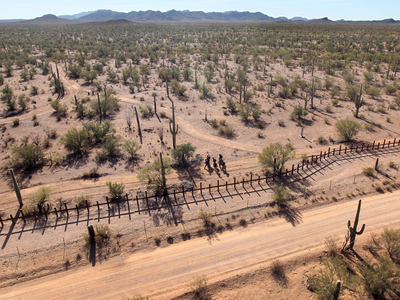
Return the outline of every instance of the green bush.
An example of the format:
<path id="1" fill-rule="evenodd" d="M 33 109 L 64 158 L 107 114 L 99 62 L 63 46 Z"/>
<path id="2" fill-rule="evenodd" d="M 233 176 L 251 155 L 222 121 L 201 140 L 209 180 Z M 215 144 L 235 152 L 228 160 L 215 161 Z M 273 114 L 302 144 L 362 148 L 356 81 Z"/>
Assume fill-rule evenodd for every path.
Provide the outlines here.
<path id="1" fill-rule="evenodd" d="M 50 187 L 41 187 L 36 193 L 31 196 L 31 200 L 35 205 L 39 204 L 39 205 L 43 206 L 45 202 L 50 200 L 50 197 L 52 190 Z"/>
<path id="2" fill-rule="evenodd" d="M 228 97 L 226 103 L 227 108 L 229 109 L 231 113 L 234 113 L 236 110 L 236 102 L 230 97 Z"/>
<path id="3" fill-rule="evenodd" d="M 211 221 L 213 217 L 212 213 L 205 212 L 203 209 L 203 208 L 200 209 L 199 218 L 203 221 L 203 225 L 206 227 L 210 227 L 211 225 Z"/>
<path id="4" fill-rule="evenodd" d="M 352 119 L 348 118 L 340 120 L 336 123 L 335 124 L 335 129 L 339 137 L 345 141 L 349 141 L 358 134 L 362 127 L 360 123 Z"/>
<path id="5" fill-rule="evenodd" d="M 122 149 L 128 154 L 129 158 L 130 159 L 134 159 L 136 156 L 137 155 L 137 151 L 141 149 L 141 145 L 134 141 L 125 141 L 122 145 Z"/>
<path id="6" fill-rule="evenodd" d="M 390 257 L 395 263 L 400 264 L 400 230 L 396 229 L 385 228 L 383 233 L 381 234 L 383 241 L 385 247 Z"/>
<path id="7" fill-rule="evenodd" d="M 109 190 L 109 194 L 111 198 L 121 197 L 124 193 L 124 184 L 122 183 L 110 182 L 106 182 L 106 184 Z"/>
<path id="8" fill-rule="evenodd" d="M 88 130 L 85 128 L 78 130 L 75 128 L 68 130 L 67 134 L 66 134 L 61 138 L 61 142 L 67 150 L 67 151 L 71 152 L 75 154 L 80 153 L 82 153 L 88 150 L 91 146 L 90 137 Z"/>
<path id="9" fill-rule="evenodd" d="M 44 153 L 42 147 L 33 143 L 26 144 L 19 146 L 14 146 L 12 149 L 13 157 L 13 163 L 15 167 L 19 167 L 25 170 L 31 170 L 36 167 L 41 166 L 44 162 Z"/>
<path id="10" fill-rule="evenodd" d="M 187 161 L 192 157 L 195 152 L 196 148 L 191 143 L 188 143 L 179 145 L 174 149 L 171 150 L 172 158 L 180 165 L 186 166 L 187 165 Z"/>
<path id="11" fill-rule="evenodd" d="M 278 205 L 283 204 L 289 200 L 290 195 L 291 191 L 290 189 L 286 189 L 282 186 L 279 186 L 276 184 L 275 183 L 273 187 L 274 193 L 272 196 L 272 198 Z"/>
<path id="12" fill-rule="evenodd" d="M 275 143 L 270 143 L 268 147 L 264 148 L 260 154 L 258 155 L 258 159 L 259 163 L 264 170 L 271 168 L 275 171 L 278 171 L 283 168 L 285 163 L 290 159 L 295 157 L 295 152 L 291 149 L 283 145 L 279 142 Z"/>
<path id="13" fill-rule="evenodd" d="M 388 299 L 389 296 L 391 300 L 392 299 L 397 299 L 397 297 L 400 293 L 400 271 L 399 267 L 392 262 L 389 257 L 385 256 L 381 256 L 377 258 L 378 262 L 371 262 L 371 260 L 366 259 L 364 264 L 360 264 L 358 267 L 360 272 L 362 276 L 362 280 L 364 287 L 365 291 L 372 295 L 376 299 Z"/>
<path id="14" fill-rule="evenodd" d="M 140 171 L 139 171 L 137 176 L 140 181 L 148 184 L 148 187 L 153 190 L 157 194 L 162 193 L 164 188 L 163 184 L 162 171 L 161 163 L 160 159 L 158 159 L 150 165 L 145 167 Z M 172 169 L 171 166 L 173 162 L 171 158 L 163 158 L 163 163 L 165 175 L 166 176 L 172 173 Z"/>

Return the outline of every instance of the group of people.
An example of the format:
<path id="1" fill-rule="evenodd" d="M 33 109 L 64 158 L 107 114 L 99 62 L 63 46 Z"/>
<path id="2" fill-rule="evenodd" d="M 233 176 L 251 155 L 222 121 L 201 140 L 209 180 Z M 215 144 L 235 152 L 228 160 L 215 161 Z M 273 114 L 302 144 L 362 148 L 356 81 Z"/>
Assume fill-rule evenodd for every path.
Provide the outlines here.
<path id="1" fill-rule="evenodd" d="M 217 160 L 214 158 L 213 159 L 213 168 L 216 170 L 218 170 L 218 166 L 222 171 L 225 171 L 226 169 L 225 163 L 221 154 L 219 154 L 219 159 L 217 164 Z M 211 158 L 210 155 L 207 155 L 207 157 L 205 161 L 205 169 L 211 170 L 211 166 L 210 162 Z"/>

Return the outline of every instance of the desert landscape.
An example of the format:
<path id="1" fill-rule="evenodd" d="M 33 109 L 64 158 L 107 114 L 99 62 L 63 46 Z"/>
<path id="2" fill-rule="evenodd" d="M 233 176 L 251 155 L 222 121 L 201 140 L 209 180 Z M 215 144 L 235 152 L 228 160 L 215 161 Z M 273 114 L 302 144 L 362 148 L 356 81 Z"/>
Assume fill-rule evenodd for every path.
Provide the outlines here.
<path id="1" fill-rule="evenodd" d="M 341 281 L 340 299 L 400 299 L 400 246 L 398 189 L 400 98 L 398 74 L 400 55 L 399 27 L 395 25 L 296 23 L 143 24 L 122 20 L 75 24 L 57 23 L 55 17 L 45 16 L 32 23 L 1 24 L 0 79 L 1 176 L 0 189 L 1 244 L 0 299 L 55 298 L 147 299 L 333 299 L 337 281 Z M 20 191 L 23 206 L 19 204 L 16 192 Z M 10 171 L 15 175 L 16 190 Z"/>

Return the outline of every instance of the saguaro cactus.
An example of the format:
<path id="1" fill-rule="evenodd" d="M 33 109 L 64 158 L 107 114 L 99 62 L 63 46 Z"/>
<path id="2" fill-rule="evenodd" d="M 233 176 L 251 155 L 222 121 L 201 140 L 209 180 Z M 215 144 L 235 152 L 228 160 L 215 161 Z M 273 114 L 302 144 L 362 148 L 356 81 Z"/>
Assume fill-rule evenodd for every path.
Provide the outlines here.
<path id="1" fill-rule="evenodd" d="M 336 284 L 335 290 L 333 296 L 333 300 L 338 300 L 339 298 L 340 291 L 341 287 L 341 282 L 339 279 Z"/>
<path id="2" fill-rule="evenodd" d="M 348 227 L 350 235 L 350 242 L 347 248 L 347 249 L 352 250 L 355 242 L 356 235 L 360 235 L 364 232 L 365 226 L 365 224 L 363 224 L 361 230 L 357 232 L 357 229 L 359 218 L 361 206 L 361 200 L 360 198 L 357 211 L 355 219 L 353 226 L 351 226 L 351 222 L 352 221 L 348 220 Z"/>
<path id="3" fill-rule="evenodd" d="M 175 122 L 174 104 L 172 101 L 172 122 L 171 121 L 169 124 L 170 131 L 173 137 L 173 147 L 175 150 L 176 146 L 176 135 L 178 132 L 178 126 Z M 172 128 L 171 126 L 171 122 L 172 124 Z"/>
<path id="4" fill-rule="evenodd" d="M 99 111 L 100 125 L 102 121 L 102 114 L 101 103 L 99 93 L 97 93 L 98 101 Z"/>
<path id="5" fill-rule="evenodd" d="M 54 81 L 55 91 L 58 95 L 58 99 L 59 99 L 63 98 L 65 93 L 63 84 L 60 79 L 59 76 L 59 71 L 57 65 L 56 66 L 56 74 L 55 74 L 52 69 L 52 76 Z"/>
<path id="6" fill-rule="evenodd" d="M 162 188 L 165 189 L 166 187 L 165 171 L 165 169 L 163 163 L 162 154 L 160 151 L 160 159 L 161 169 L 162 181 L 163 185 Z"/>
<path id="7" fill-rule="evenodd" d="M 13 169 L 9 169 L 10 174 L 13 182 L 15 192 L 20 206 L 21 208 L 23 205 L 22 199 L 19 188 L 14 175 Z"/>
<path id="8" fill-rule="evenodd" d="M 311 107 L 313 110 L 314 108 L 314 101 L 313 103 L 314 98 L 315 88 L 314 84 L 314 80 L 312 80 L 312 88 L 310 93 Z"/>
<path id="9" fill-rule="evenodd" d="M 156 99 L 157 93 L 153 92 L 152 95 L 154 98 L 154 113 L 157 114 L 157 112 Z"/>
<path id="10" fill-rule="evenodd" d="M 141 143 L 142 145 L 142 136 L 141 129 L 140 125 L 139 118 L 138 114 L 137 109 L 138 108 L 134 107 L 135 111 L 135 113 L 137 121 L 138 127 L 138 131 Z"/>

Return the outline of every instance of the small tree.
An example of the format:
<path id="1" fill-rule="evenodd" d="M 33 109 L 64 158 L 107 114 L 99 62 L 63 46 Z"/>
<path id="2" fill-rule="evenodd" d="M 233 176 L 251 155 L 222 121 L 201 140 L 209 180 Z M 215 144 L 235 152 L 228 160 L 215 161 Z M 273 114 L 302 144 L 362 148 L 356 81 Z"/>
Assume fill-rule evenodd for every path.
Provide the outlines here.
<path id="1" fill-rule="evenodd" d="M 304 107 L 300 105 L 296 105 L 294 108 L 292 113 L 291 114 L 292 119 L 294 119 L 296 116 L 299 120 L 303 117 L 301 116 L 306 116 L 308 113 L 308 111 L 303 108 Z"/>
<path id="2" fill-rule="evenodd" d="M 134 141 L 125 141 L 123 145 L 122 146 L 123 150 L 128 154 L 129 158 L 129 159 L 133 160 L 136 157 L 137 153 L 138 150 L 141 149 L 141 145 Z"/>
<path id="3" fill-rule="evenodd" d="M 85 152 L 90 146 L 90 138 L 88 130 L 85 128 L 78 130 L 75 128 L 68 130 L 67 134 L 61 138 L 61 142 L 67 150 L 68 151 L 76 154 Z"/>
<path id="4" fill-rule="evenodd" d="M 162 167 L 164 168 L 165 176 L 166 176 L 172 173 L 172 167 L 171 169 L 172 160 L 169 158 L 163 158 L 163 166 L 161 165 L 161 161 L 162 160 L 158 159 L 150 165 L 147 166 L 140 171 L 137 176 L 141 182 L 147 182 L 149 188 L 153 190 L 157 194 L 161 193 L 164 185 L 162 175 Z"/>
<path id="5" fill-rule="evenodd" d="M 236 102 L 230 97 L 228 97 L 226 103 L 227 108 L 229 109 L 231 113 L 234 113 L 236 110 Z"/>
<path id="6" fill-rule="evenodd" d="M 111 198 L 121 197 L 123 195 L 124 191 L 124 184 L 122 183 L 110 182 L 106 182 L 106 186 L 107 185 L 109 190 L 109 194 Z"/>
<path id="7" fill-rule="evenodd" d="M 196 149 L 191 143 L 187 143 L 185 144 L 179 145 L 174 149 L 172 149 L 172 153 L 171 153 L 174 160 L 180 165 L 186 166 L 188 159 L 190 159 L 193 155 Z"/>
<path id="8" fill-rule="evenodd" d="M 44 157 L 43 148 L 39 145 L 32 143 L 27 143 L 21 146 L 15 146 L 12 148 L 13 156 L 13 163 L 18 167 L 20 167 L 25 170 L 30 170 L 34 168 L 43 164 L 44 162 Z"/>
<path id="9" fill-rule="evenodd" d="M 286 189 L 282 186 L 279 186 L 276 184 L 275 183 L 273 187 L 274 193 L 272 196 L 272 199 L 279 205 L 283 204 L 288 201 L 291 191 L 290 189 Z"/>
<path id="10" fill-rule="evenodd" d="M 264 148 L 258 156 L 259 163 L 264 170 L 271 168 L 275 171 L 280 171 L 278 170 L 283 169 L 284 165 L 289 159 L 294 158 L 295 153 L 290 147 L 284 146 L 279 142 L 275 143 L 270 143 L 268 147 Z"/>
<path id="11" fill-rule="evenodd" d="M 345 141 L 349 141 L 350 140 L 358 134 L 362 127 L 360 123 L 350 118 L 346 118 L 339 121 L 335 124 L 335 129 L 340 138 L 341 138 Z"/>

